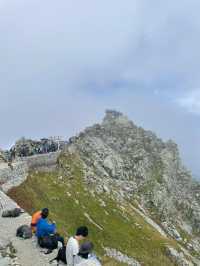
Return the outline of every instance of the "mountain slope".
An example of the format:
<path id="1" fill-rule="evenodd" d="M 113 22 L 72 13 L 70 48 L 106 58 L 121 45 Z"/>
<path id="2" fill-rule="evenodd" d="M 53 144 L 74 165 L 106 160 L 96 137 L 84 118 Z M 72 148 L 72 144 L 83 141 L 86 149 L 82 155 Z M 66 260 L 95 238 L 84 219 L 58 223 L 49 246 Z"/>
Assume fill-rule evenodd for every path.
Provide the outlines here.
<path id="1" fill-rule="evenodd" d="M 121 113 L 114 111 L 107 111 L 102 124 L 98 124 L 88 128 L 77 136 L 70 138 L 58 160 L 56 169 L 49 172 L 31 171 L 26 181 L 18 187 L 11 190 L 8 194 L 30 213 L 39 208 L 47 206 L 51 209 L 53 219 L 58 221 L 59 230 L 65 233 L 72 234 L 77 225 L 86 224 L 90 227 L 91 238 L 95 243 L 96 249 L 103 261 L 103 265 L 124 265 L 117 260 L 115 252 L 114 259 L 105 256 L 107 250 L 116 250 L 138 261 L 143 265 L 196 265 L 184 262 L 183 256 L 177 259 L 170 259 L 166 254 L 169 245 L 179 251 L 183 245 L 191 253 L 186 255 L 187 259 L 191 259 L 190 254 L 199 257 L 200 251 L 199 233 L 200 229 L 200 203 L 199 184 L 193 181 L 191 175 L 182 165 L 177 146 L 173 141 L 164 142 L 151 132 L 138 127 Z M 156 221 L 170 237 L 166 238 L 159 233 L 149 222 L 150 217 Z M 138 209 L 139 207 L 143 211 L 142 216 Z M 126 263 L 128 258 L 122 256 Z"/>
<path id="2" fill-rule="evenodd" d="M 98 194 L 84 183 L 79 162 L 76 157 L 64 154 L 60 159 L 60 163 L 65 165 L 63 169 L 52 173 L 40 173 L 32 172 L 26 181 L 17 188 L 13 188 L 8 194 L 13 198 L 25 209 L 31 213 L 35 210 L 47 205 L 51 211 L 51 218 L 57 221 L 59 230 L 65 235 L 73 234 L 76 227 L 82 224 L 86 224 L 90 229 L 90 237 L 95 244 L 95 249 L 103 261 L 103 265 L 124 265 L 106 256 L 104 248 L 108 247 L 119 251 L 137 260 L 145 265 L 173 265 L 169 259 L 165 254 L 166 250 L 165 245 L 175 245 L 173 241 L 161 236 L 155 229 L 146 223 L 142 217 L 136 213 L 128 202 L 117 204 L 106 192 Z M 67 168 L 69 172 L 69 167 L 71 172 L 71 176 L 63 174 Z"/>
<path id="3" fill-rule="evenodd" d="M 189 226 L 191 231 L 200 232 L 200 203 L 199 184 L 194 182 L 191 175 L 188 171 L 182 164 L 177 145 L 171 141 L 164 142 L 153 133 L 137 127 L 122 114 L 114 111 L 108 111 L 102 124 L 88 128 L 77 137 L 71 138 L 66 150 L 71 150 L 79 153 L 86 166 L 86 179 L 92 181 L 96 179 L 96 183 L 104 183 L 113 186 L 113 182 L 118 188 L 119 196 L 133 198 L 138 198 L 144 207 L 151 208 L 157 212 L 159 220 L 170 222 L 171 219 L 176 222 L 179 226 L 183 226 L 182 221 Z M 99 185 L 99 190 L 103 187 Z"/>

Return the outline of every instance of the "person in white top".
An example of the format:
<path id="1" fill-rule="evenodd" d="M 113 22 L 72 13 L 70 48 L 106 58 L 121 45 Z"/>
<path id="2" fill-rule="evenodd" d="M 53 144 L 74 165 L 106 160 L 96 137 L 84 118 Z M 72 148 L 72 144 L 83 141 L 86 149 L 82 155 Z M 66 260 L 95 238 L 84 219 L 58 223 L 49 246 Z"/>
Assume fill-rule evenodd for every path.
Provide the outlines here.
<path id="1" fill-rule="evenodd" d="M 76 232 L 76 235 L 72 237 L 70 237 L 67 243 L 66 250 L 66 257 L 67 265 L 70 266 L 74 266 L 75 264 L 74 260 L 76 255 L 79 253 L 79 242 L 84 239 L 88 236 L 88 228 L 84 226 L 82 226 L 78 228 Z"/>
<path id="2" fill-rule="evenodd" d="M 93 249 L 93 244 L 89 241 L 85 241 L 81 246 L 78 254 L 75 258 L 74 261 L 76 266 L 101 266 L 101 264 L 100 262 L 95 255 L 91 253 Z"/>

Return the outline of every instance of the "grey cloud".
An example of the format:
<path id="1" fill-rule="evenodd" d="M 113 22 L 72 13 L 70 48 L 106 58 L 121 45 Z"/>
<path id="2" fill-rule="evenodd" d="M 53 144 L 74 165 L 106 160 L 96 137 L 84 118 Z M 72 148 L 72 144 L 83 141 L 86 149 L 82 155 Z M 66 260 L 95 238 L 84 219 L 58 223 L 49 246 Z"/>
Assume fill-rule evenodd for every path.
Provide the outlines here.
<path id="1" fill-rule="evenodd" d="M 173 137 L 179 143 L 186 162 L 196 174 L 200 169 L 198 165 L 199 151 L 199 117 L 189 114 L 177 104 L 176 99 L 182 98 L 194 88 L 199 88 L 200 46 L 200 23 L 199 14 L 200 2 L 195 0 L 188 1 L 184 0 L 162 2 L 157 0 L 149 1 L 145 0 L 109 1 L 65 1 L 13 0 L 1 0 L 0 5 L 0 107 L 1 129 L 0 146 L 8 146 L 17 138 L 23 135 L 33 137 L 39 137 L 51 135 L 60 135 L 69 136 L 77 132 L 84 127 L 100 120 L 103 115 L 103 110 L 111 107 L 123 111 L 139 124 L 145 127 L 155 130 L 160 135 L 165 138 Z"/>

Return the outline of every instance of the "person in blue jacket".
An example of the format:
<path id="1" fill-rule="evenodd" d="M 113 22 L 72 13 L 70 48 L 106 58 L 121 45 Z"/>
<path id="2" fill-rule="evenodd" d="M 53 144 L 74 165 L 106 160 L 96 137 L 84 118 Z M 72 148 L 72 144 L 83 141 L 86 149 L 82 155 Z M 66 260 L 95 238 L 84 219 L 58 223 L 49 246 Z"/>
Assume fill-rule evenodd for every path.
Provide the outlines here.
<path id="1" fill-rule="evenodd" d="M 52 243 L 52 248 L 50 247 L 52 242 L 56 243 L 54 242 L 60 241 L 64 247 L 64 238 L 59 235 L 56 231 L 56 226 L 55 222 L 49 223 L 47 219 L 49 212 L 48 208 L 44 208 L 41 213 L 41 217 L 38 221 L 37 226 L 36 235 L 38 239 L 38 242 L 41 247 L 48 248 L 47 254 L 52 252 L 53 248 L 53 244 Z"/>

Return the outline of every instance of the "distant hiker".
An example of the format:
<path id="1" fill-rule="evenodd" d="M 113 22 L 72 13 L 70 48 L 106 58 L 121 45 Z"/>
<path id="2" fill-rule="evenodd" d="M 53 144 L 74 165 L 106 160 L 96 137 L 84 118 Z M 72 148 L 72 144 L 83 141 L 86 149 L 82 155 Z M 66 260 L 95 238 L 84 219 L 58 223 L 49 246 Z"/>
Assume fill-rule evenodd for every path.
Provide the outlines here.
<path id="1" fill-rule="evenodd" d="M 36 235 L 38 238 L 38 243 L 42 248 L 46 248 L 49 250 L 45 253 L 47 254 L 52 252 L 52 250 L 57 248 L 58 246 L 58 241 L 62 243 L 63 247 L 64 245 L 64 238 L 62 237 L 57 233 L 56 232 L 56 226 L 55 222 L 49 223 L 47 219 L 49 212 L 50 211 L 46 208 L 42 210 L 41 217 L 37 222 Z"/>
<path id="2" fill-rule="evenodd" d="M 74 266 L 75 264 L 74 260 L 76 255 L 79 253 L 79 242 L 84 239 L 88 236 L 88 228 L 86 226 L 82 226 L 78 228 L 76 232 L 76 235 L 72 237 L 70 237 L 67 243 L 66 250 L 66 257 L 67 265 L 70 266 Z"/>
<path id="3" fill-rule="evenodd" d="M 37 224 L 40 218 L 41 218 L 41 214 L 44 210 L 45 211 L 46 208 L 43 209 L 34 213 L 32 216 L 31 224 L 32 232 L 35 233 L 36 231 Z"/>
<path id="4" fill-rule="evenodd" d="M 101 264 L 97 258 L 93 253 L 92 255 L 93 245 L 90 241 L 87 241 L 81 245 L 78 255 L 76 256 L 74 261 L 76 266 L 101 266 Z"/>

